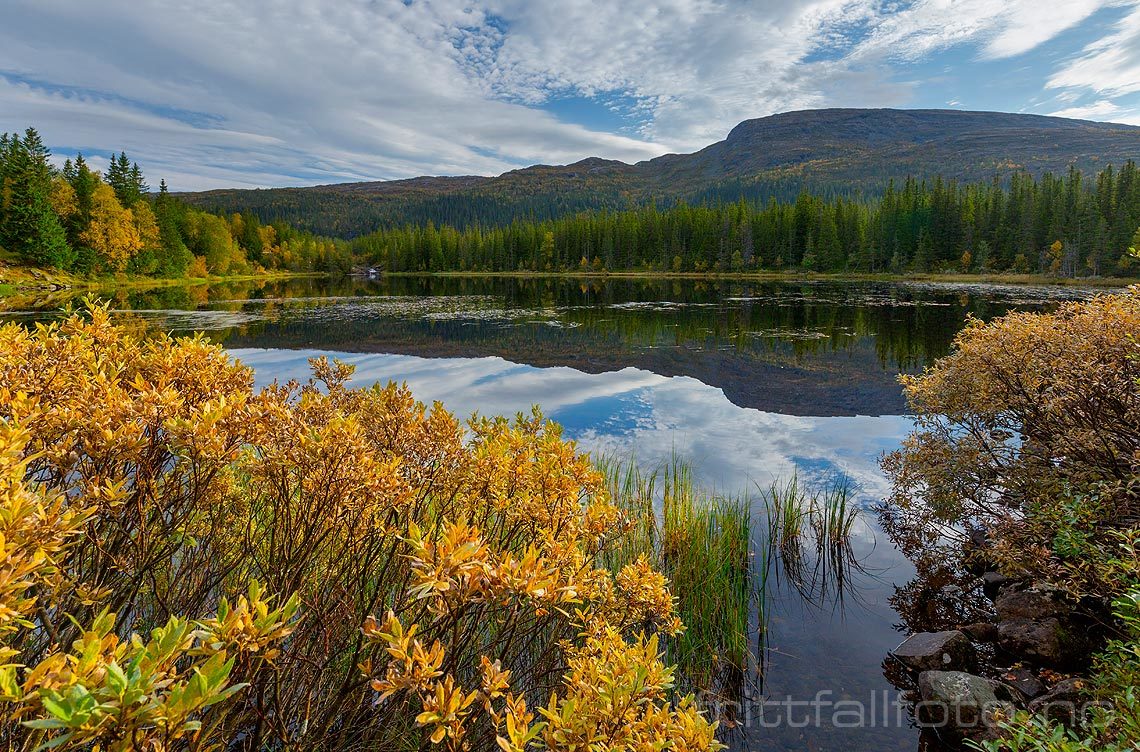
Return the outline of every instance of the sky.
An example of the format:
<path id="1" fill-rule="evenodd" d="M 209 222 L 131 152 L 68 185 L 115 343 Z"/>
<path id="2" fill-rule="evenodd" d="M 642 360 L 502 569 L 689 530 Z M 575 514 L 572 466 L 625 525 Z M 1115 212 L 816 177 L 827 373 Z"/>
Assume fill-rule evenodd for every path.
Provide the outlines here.
<path id="1" fill-rule="evenodd" d="M 636 162 L 671 152 L 691 152 L 723 138 L 741 120 L 793 110 L 826 107 L 954 108 L 1024 112 L 1140 124 L 1140 0 L 559 0 L 6 0 L 0 8 L 0 132 L 36 127 L 59 161 L 81 150 L 97 168 L 120 149 L 139 162 L 153 185 L 164 177 L 173 190 L 302 185 L 434 175 L 495 174 L 537 163 L 562 164 L 593 156 Z"/>

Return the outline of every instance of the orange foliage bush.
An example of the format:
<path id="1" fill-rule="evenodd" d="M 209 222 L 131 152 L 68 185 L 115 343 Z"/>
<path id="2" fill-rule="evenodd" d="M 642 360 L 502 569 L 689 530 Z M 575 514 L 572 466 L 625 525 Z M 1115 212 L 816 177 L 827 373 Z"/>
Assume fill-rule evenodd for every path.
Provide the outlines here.
<path id="1" fill-rule="evenodd" d="M 609 499 L 600 473 L 538 413 L 511 420 L 478 418 L 464 426 L 438 404 L 428 409 L 398 385 L 349 390 L 350 367 L 318 359 L 310 383 L 277 384 L 255 394 L 251 372 L 202 339 L 135 338 L 97 306 L 51 326 L 0 328 L 0 558 L 0 640 L 6 665 L 0 672 L 0 696 L 10 709 L 1 733 L 10 749 L 98 744 L 101 749 L 397 749 L 437 743 L 452 749 L 653 749 L 715 750 L 714 728 L 688 699 L 671 703 L 672 672 L 662 664 L 653 632 L 682 630 L 665 579 L 640 560 L 613 574 L 602 566 L 603 557 L 629 524 Z"/>
<path id="2" fill-rule="evenodd" d="M 1062 304 L 1054 313 L 1012 313 L 987 324 L 974 320 L 958 335 L 953 352 L 920 375 L 901 378 L 917 427 L 901 449 L 885 458 L 884 465 L 893 482 L 893 494 L 883 509 L 884 522 L 898 544 L 917 557 L 938 557 L 961 550 L 962 535 L 970 525 L 989 529 L 1004 567 L 1017 572 L 1069 580 L 1076 589 L 1097 588 L 1100 574 L 1087 564 L 1115 559 L 1123 535 L 1140 524 L 1136 478 L 1140 455 L 1140 291 L 1134 289 L 1124 294 L 1100 296 L 1088 302 Z"/>

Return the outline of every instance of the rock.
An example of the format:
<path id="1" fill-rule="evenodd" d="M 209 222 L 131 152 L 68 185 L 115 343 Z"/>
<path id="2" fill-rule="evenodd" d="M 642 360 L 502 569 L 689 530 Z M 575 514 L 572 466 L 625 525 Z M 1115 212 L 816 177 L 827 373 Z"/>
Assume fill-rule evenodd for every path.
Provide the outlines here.
<path id="1" fill-rule="evenodd" d="M 1071 614 L 1072 608 L 1061 591 L 1047 586 L 1035 585 L 1022 589 L 1005 589 L 997 596 L 994 602 L 999 621 L 1016 620 L 1031 620 L 1038 621 L 1050 618 L 1066 618 Z"/>
<path id="2" fill-rule="evenodd" d="M 1087 682 L 1079 678 L 1071 678 L 1062 681 L 1057 684 L 1046 693 L 1038 697 L 1028 704 L 1028 710 L 1032 713 L 1044 716 L 1054 721 L 1070 726 L 1078 716 L 1086 700 L 1085 693 Z"/>
<path id="3" fill-rule="evenodd" d="M 1006 684 L 1017 690 L 1029 701 L 1043 694 L 1046 688 L 1043 682 L 1027 669 L 1018 668 L 1005 671 L 1000 675 L 1001 680 Z"/>
<path id="4" fill-rule="evenodd" d="M 972 669 L 976 664 L 976 653 L 969 639 L 963 632 L 956 630 L 939 632 L 927 632 L 917 633 L 908 638 L 893 651 L 892 655 L 909 668 L 915 671 L 945 670 L 959 670 Z"/>
<path id="5" fill-rule="evenodd" d="M 1010 653 L 1044 665 L 1060 667 L 1072 662 L 1072 657 L 1066 647 L 1066 632 L 1057 618 L 1048 618 L 1038 621 L 1018 618 L 1000 622 L 998 626 L 1000 647 Z"/>
<path id="6" fill-rule="evenodd" d="M 992 600 L 997 598 L 1003 586 L 1009 583 L 1010 579 L 999 572 L 993 571 L 987 571 L 982 576 L 984 594 Z"/>
<path id="7" fill-rule="evenodd" d="M 961 627 L 961 631 L 967 635 L 970 639 L 976 642 L 987 643 L 993 643 L 998 641 L 999 637 L 999 631 L 996 624 L 988 622 L 978 622 Z"/>
<path id="8" fill-rule="evenodd" d="M 1007 717 L 1013 713 L 1015 706 L 1009 699 L 1002 699 L 998 694 L 1006 695 L 1008 690 L 997 683 L 971 674 L 955 671 L 925 671 L 919 675 L 918 684 L 921 701 L 915 705 L 916 717 L 922 726 L 935 729 L 940 737 L 955 743 L 967 738 L 975 740 L 993 738 L 996 734 L 996 716 Z"/>

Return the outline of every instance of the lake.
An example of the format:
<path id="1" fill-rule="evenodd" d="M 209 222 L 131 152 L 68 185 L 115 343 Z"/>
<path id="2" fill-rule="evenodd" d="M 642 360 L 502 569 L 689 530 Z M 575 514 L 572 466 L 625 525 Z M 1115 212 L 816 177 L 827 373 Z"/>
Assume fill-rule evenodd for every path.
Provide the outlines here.
<path id="1" fill-rule="evenodd" d="M 1096 293 L 1088 289 L 964 284 L 791 281 L 769 282 L 619 279 L 403 277 L 379 279 L 306 279 L 177 287 L 118 293 L 113 302 L 122 315 L 177 334 L 202 330 L 255 370 L 258 385 L 308 376 L 308 357 L 332 355 L 356 366 L 355 383 L 405 381 L 422 402 L 438 400 L 455 413 L 512 414 L 539 405 L 586 452 L 634 458 L 649 469 L 677 455 L 691 463 L 701 484 L 724 494 L 748 494 L 797 472 L 804 482 L 822 484 L 846 476 L 866 511 L 887 491 L 877 459 L 900 444 L 911 425 L 897 380 L 899 372 L 915 372 L 946 352 L 968 316 L 988 319 L 1014 309 L 1038 310 Z M 805 598 L 793 587 L 772 586 L 766 636 L 756 644 L 762 667 L 729 740 L 738 749 L 915 750 L 923 743 L 882 672 L 885 653 L 901 641 L 900 618 L 887 601 L 914 573 L 865 510 L 854 533 L 854 548 L 860 567 L 843 592 Z M 43 303 L 4 313 L 5 318 L 28 321 L 52 317 Z"/>

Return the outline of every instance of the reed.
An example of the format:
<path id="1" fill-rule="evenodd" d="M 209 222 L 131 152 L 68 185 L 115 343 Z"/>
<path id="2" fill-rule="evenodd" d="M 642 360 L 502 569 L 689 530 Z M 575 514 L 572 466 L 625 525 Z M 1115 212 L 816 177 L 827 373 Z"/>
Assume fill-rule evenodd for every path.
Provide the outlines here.
<path id="1" fill-rule="evenodd" d="M 807 603 L 842 602 L 853 570 L 859 568 L 849 541 L 859 513 L 851 482 L 841 476 L 822 484 L 806 484 L 796 472 L 751 496 L 729 497 L 712 493 L 697 484 L 692 466 L 676 456 L 650 470 L 634 461 L 605 457 L 596 460 L 614 501 L 629 521 L 628 529 L 602 553 L 603 564 L 615 571 L 642 556 L 668 576 L 679 614 L 687 628 L 683 634 L 662 641 L 668 661 L 677 665 L 679 689 L 697 690 L 734 700 L 748 682 L 760 682 L 771 602 L 782 582 Z"/>
<path id="2" fill-rule="evenodd" d="M 763 508 L 766 522 L 763 530 L 767 535 L 758 546 L 765 552 L 764 563 L 766 570 L 774 570 L 777 582 L 782 579 L 791 584 L 806 601 L 817 602 L 828 600 L 842 601 L 848 585 L 850 573 L 859 567 L 849 541 L 859 514 L 859 508 L 853 501 L 853 486 L 845 476 L 839 476 L 827 482 L 809 487 L 800 481 L 797 472 L 788 479 L 774 482 L 767 488 L 758 488 L 760 504 Z"/>
<path id="3" fill-rule="evenodd" d="M 762 628 L 762 594 L 754 571 L 750 506 L 747 500 L 712 495 L 697 487 L 691 465 L 675 457 L 670 461 L 648 472 L 631 462 L 605 458 L 598 463 L 606 474 L 613 499 L 632 522 L 630 531 L 606 553 L 606 565 L 617 569 L 642 555 L 669 577 L 679 613 L 687 628 L 682 634 L 664 642 L 667 660 L 678 665 L 680 683 L 688 688 L 715 691 L 736 681 L 755 661 L 749 649 L 750 636 Z"/>

